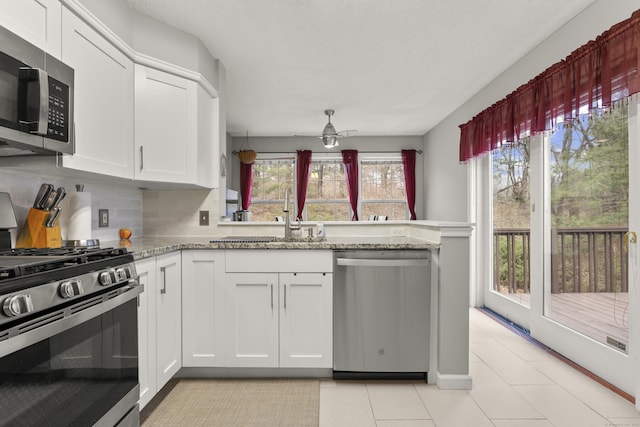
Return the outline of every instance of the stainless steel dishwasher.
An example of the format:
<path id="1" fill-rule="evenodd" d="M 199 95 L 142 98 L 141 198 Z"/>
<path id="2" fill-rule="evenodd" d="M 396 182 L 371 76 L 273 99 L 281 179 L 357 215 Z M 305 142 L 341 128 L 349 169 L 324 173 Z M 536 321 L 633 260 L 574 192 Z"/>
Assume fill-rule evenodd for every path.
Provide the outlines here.
<path id="1" fill-rule="evenodd" d="M 334 257 L 334 378 L 375 378 L 386 377 L 395 378 L 426 377 L 429 365 L 430 297 L 430 252 L 406 250 L 394 251 L 363 250 L 359 251 L 336 251 Z"/>

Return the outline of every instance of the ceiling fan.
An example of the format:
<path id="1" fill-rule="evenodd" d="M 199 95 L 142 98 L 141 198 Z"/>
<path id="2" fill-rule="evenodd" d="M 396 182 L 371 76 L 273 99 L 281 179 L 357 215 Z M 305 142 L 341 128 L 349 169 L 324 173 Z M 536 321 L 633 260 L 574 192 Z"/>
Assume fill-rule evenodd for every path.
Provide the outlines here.
<path id="1" fill-rule="evenodd" d="M 325 148 L 330 148 L 337 147 L 339 144 L 338 139 L 351 136 L 357 132 L 356 130 L 348 130 L 337 132 L 334 126 L 331 122 L 331 116 L 336 112 L 332 109 L 328 109 L 323 112 L 328 116 L 328 122 L 325 126 L 322 133 L 318 138 L 322 139 Z"/>

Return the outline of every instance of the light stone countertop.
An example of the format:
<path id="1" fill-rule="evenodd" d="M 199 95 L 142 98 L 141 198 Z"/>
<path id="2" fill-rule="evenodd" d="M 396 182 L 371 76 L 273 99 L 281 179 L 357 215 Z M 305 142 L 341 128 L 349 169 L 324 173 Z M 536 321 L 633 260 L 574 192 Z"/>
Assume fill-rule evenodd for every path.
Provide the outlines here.
<path id="1" fill-rule="evenodd" d="M 273 250 L 291 249 L 296 250 L 425 250 L 438 249 L 440 245 L 431 241 L 407 237 L 397 236 L 376 237 L 369 236 L 363 237 L 354 236 L 336 237 L 331 236 L 323 241 L 307 241 L 303 240 L 289 241 L 263 242 L 238 243 L 234 242 L 214 243 L 209 242 L 220 237 L 219 236 L 207 237 L 143 237 L 126 240 L 101 241 L 101 247 L 126 247 L 134 256 L 135 260 L 181 250 L 190 249 L 250 249 Z"/>

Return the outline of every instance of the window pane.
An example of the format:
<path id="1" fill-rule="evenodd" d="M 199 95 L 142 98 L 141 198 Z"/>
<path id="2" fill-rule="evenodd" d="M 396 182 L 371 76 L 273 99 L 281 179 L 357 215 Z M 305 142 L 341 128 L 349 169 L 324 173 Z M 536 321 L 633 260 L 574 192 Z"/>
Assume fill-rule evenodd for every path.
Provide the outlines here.
<path id="1" fill-rule="evenodd" d="M 530 257 L 529 247 L 530 225 L 530 187 L 529 172 L 530 168 L 529 143 L 514 145 L 505 145 L 492 153 L 493 169 L 493 259 L 493 290 L 526 306 L 530 305 L 529 293 L 530 289 Z"/>
<path id="2" fill-rule="evenodd" d="M 307 190 L 306 209 L 306 219 L 310 221 L 347 221 L 350 219 L 347 188 L 343 164 L 339 161 L 315 161 L 310 165 L 309 181 Z"/>
<path id="3" fill-rule="evenodd" d="M 368 220 L 372 216 L 387 216 L 387 219 L 392 220 L 407 219 L 407 214 L 406 203 L 390 202 L 392 203 L 362 203 L 362 220 Z"/>
<path id="4" fill-rule="evenodd" d="M 294 159 L 287 159 L 285 160 L 255 160 L 253 167 L 252 202 L 250 207 L 253 221 L 274 221 L 276 216 L 283 216 L 283 211 L 285 189 L 293 189 Z"/>
<path id="5" fill-rule="evenodd" d="M 585 116 L 567 126 L 560 126 L 550 138 L 550 170 L 551 252 L 549 262 L 551 274 L 548 310 L 544 315 L 601 343 L 609 344 L 622 351 L 626 351 L 629 342 L 628 279 L 628 259 L 624 246 L 624 235 L 628 231 L 629 185 L 628 130 L 627 109 L 618 105 L 609 114 Z"/>
<path id="6" fill-rule="evenodd" d="M 407 219 L 406 196 L 403 167 L 400 161 L 363 161 L 361 168 L 361 191 L 360 195 L 362 202 L 362 219 L 367 220 L 371 215 L 386 216 L 390 219 Z"/>
<path id="7" fill-rule="evenodd" d="M 350 221 L 350 207 L 348 203 L 306 203 L 307 219 L 309 221 Z"/>

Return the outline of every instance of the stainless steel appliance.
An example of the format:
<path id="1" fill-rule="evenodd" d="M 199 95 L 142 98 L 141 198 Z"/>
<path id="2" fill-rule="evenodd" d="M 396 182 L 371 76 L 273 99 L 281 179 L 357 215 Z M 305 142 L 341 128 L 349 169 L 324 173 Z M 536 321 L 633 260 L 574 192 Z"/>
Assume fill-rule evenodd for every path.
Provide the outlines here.
<path id="1" fill-rule="evenodd" d="M 75 150 L 73 139 L 73 96 L 74 70 L 50 55 L 4 28 L 0 26 L 0 155 L 5 156 L 31 154 L 49 154 L 62 153 L 73 154 Z"/>
<path id="2" fill-rule="evenodd" d="M 0 249 L 11 249 L 11 237 L 9 229 L 17 228 L 17 224 L 15 214 L 11 200 L 10 195 L 4 192 L 0 192 Z"/>
<path id="3" fill-rule="evenodd" d="M 411 378 L 416 377 L 425 379 L 429 368 L 430 305 L 430 251 L 366 251 L 336 251 L 334 257 L 334 378 L 367 377 Z"/>
<path id="4" fill-rule="evenodd" d="M 55 249 L 13 249 L 0 251 L 0 418 L 1 426 L 91 426 L 130 426 L 139 424 L 139 413 L 137 297 L 141 291 L 132 255 L 123 249 L 79 248 L 59 248 Z"/>

